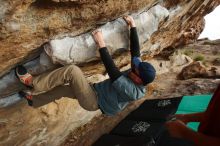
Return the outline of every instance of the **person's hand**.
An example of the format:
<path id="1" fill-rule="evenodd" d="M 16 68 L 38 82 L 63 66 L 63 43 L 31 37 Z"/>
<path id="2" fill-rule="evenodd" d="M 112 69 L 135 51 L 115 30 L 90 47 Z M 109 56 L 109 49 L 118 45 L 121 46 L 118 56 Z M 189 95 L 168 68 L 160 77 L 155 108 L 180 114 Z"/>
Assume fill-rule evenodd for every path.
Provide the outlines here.
<path id="1" fill-rule="evenodd" d="M 174 117 L 178 120 L 182 121 L 184 124 L 187 124 L 189 121 L 186 115 L 184 114 L 176 114 Z"/>
<path id="2" fill-rule="evenodd" d="M 127 23 L 130 27 L 136 27 L 135 21 L 134 21 L 133 17 L 129 16 L 124 16 L 123 18 Z"/>
<path id="3" fill-rule="evenodd" d="M 171 121 L 180 120 L 181 121 L 185 124 L 186 124 L 191 121 L 189 120 L 187 115 L 185 114 L 174 114 L 176 115 L 172 115 L 168 117 L 168 120 L 173 120 Z"/>
<path id="4" fill-rule="evenodd" d="M 185 132 L 184 131 L 188 129 L 185 124 L 181 121 L 179 120 L 175 120 L 177 121 L 170 121 L 165 124 L 169 132 L 172 137 L 182 138 L 183 137 Z"/>
<path id="5" fill-rule="evenodd" d="M 98 29 L 94 31 L 93 30 L 92 34 L 95 41 L 99 48 L 101 48 L 106 47 L 102 33 L 102 31 Z"/>

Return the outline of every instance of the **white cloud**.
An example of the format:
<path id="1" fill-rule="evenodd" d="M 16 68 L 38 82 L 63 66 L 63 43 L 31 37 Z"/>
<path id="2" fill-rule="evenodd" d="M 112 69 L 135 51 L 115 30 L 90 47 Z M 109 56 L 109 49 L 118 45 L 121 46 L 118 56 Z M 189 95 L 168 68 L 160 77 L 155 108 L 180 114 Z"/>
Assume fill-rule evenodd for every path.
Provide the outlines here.
<path id="1" fill-rule="evenodd" d="M 219 22 L 220 18 L 220 6 L 216 7 L 214 11 L 207 15 L 205 17 L 206 22 L 205 27 L 199 38 L 203 38 L 207 37 L 211 40 L 220 39 L 220 20 Z"/>

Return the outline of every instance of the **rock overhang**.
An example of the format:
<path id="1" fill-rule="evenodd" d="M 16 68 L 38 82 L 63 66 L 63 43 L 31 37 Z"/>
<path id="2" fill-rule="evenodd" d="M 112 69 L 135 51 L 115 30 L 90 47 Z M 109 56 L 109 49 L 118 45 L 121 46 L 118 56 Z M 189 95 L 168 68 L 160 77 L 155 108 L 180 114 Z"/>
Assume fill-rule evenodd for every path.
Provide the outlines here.
<path id="1" fill-rule="evenodd" d="M 158 1 L 154 0 L 132 1 L 123 0 L 119 1 L 100 1 L 102 5 L 101 13 L 94 13 L 91 16 L 89 7 L 98 6 L 92 10 L 97 11 L 101 6 L 95 1 L 82 0 L 73 2 L 69 1 L 61 0 L 61 3 L 52 4 L 48 0 L 45 7 L 43 0 L 34 1 L 30 0 L 26 0 L 22 2 L 15 0 L 10 3 L 4 1 L 3 5 L 5 9 L 1 11 L 1 25 L 0 34 L 1 40 L 0 49 L 0 74 L 3 75 L 19 63 L 24 63 L 40 54 L 32 51 L 44 43 L 52 39 L 61 39 L 65 36 L 72 37 L 81 35 L 96 27 L 96 23 L 102 23 L 113 22 L 112 20 L 119 18 L 124 14 L 136 11 L 143 12 L 144 9 L 149 9 L 158 3 L 169 11 L 169 16 L 158 24 L 158 30 L 149 37 L 145 34 L 148 39 L 142 46 L 142 52 L 145 56 L 159 54 L 165 48 L 171 46 L 177 46 L 189 38 L 185 38 L 180 35 L 182 30 L 185 31 L 192 27 L 199 32 L 193 36 L 194 40 L 203 28 L 196 28 L 201 25 L 203 16 L 209 12 L 220 3 L 212 0 L 198 1 L 194 0 L 190 1 Z M 38 109 L 31 109 L 24 104 L 24 102 L 5 108 L 0 109 L 2 111 L 0 124 L 5 126 L 0 127 L 0 131 L 5 134 L 0 134 L 1 144 L 10 145 L 15 143 L 26 144 L 40 144 L 45 143 L 51 145 L 58 145 L 61 140 L 66 136 L 69 131 L 65 129 L 73 129 L 89 121 L 96 113 L 90 113 L 81 109 L 76 102 L 65 99 L 61 99 Z M 31 62 L 24 64 L 30 67 L 30 70 L 36 71 L 40 64 L 46 67 L 48 62 L 40 61 L 43 55 L 41 53 L 40 57 Z M 116 56 L 115 60 L 120 67 L 129 64 L 128 53 L 122 56 L 125 61 Z M 88 75 L 101 73 L 100 69 L 94 67 L 90 64 L 86 64 Z M 161 72 L 170 72 L 165 66 L 169 66 L 170 62 L 163 62 Z M 31 131 L 33 135 L 17 132 L 26 130 Z M 14 79 L 14 72 L 12 71 L 7 79 Z M 11 103 L 10 99 L 5 98 L 5 104 Z M 74 7 L 68 6 L 69 3 L 78 5 Z M 53 129 L 56 131 L 51 130 L 54 125 L 61 125 Z M 24 125 L 16 128 L 17 124 Z M 13 133 L 14 135 L 6 135 L 7 133 Z M 3 80 L 1 87 L 6 83 Z M 99 71 L 89 71 L 95 69 Z M 13 136 L 16 141 L 12 141 Z M 175 64 L 183 62 L 175 62 Z M 68 17 L 63 16 L 68 14 Z M 12 100 L 16 99 L 13 96 Z M 76 118 L 81 116 L 81 119 Z M 180 58 L 185 58 L 181 56 Z"/>

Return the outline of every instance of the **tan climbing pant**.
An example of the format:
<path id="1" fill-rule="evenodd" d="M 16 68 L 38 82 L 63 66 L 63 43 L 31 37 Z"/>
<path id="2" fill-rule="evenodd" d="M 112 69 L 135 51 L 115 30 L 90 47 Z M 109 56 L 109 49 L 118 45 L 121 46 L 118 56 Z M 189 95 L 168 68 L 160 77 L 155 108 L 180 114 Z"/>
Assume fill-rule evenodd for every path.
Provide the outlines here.
<path id="1" fill-rule="evenodd" d="M 53 72 L 47 72 L 35 77 L 33 77 L 33 104 L 45 104 L 43 103 L 47 101 L 47 98 L 52 98 L 67 97 L 74 98 L 78 99 L 79 104 L 85 109 L 91 111 L 97 110 L 98 109 L 97 98 L 98 98 L 96 93 L 93 87 L 88 82 L 82 72 L 80 68 L 75 65 L 69 65 L 57 69 L 52 71 Z M 40 103 L 35 103 L 37 102 L 42 102 Z"/>

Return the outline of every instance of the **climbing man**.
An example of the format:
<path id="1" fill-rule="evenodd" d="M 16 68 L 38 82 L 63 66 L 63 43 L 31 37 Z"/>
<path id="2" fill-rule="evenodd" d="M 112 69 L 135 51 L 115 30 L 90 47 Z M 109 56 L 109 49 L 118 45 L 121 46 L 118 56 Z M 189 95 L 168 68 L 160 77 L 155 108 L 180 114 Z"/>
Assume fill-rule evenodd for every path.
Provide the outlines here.
<path id="1" fill-rule="evenodd" d="M 80 105 L 85 109 L 90 111 L 94 111 L 99 109 L 105 114 L 109 115 L 113 115 L 124 109 L 127 104 L 131 101 L 139 99 L 145 95 L 145 86 L 153 81 L 155 77 L 156 72 L 153 66 L 146 62 L 142 62 L 140 56 L 140 50 L 138 37 L 136 28 L 134 20 L 131 16 L 125 16 L 124 19 L 127 23 L 130 28 L 130 41 L 131 63 L 131 69 L 121 73 L 114 63 L 106 47 L 102 34 L 101 30 L 96 30 L 92 32 L 93 37 L 99 49 L 100 55 L 105 67 L 108 74 L 110 78 L 101 82 L 93 84 L 89 84 L 83 74 L 79 67 L 75 65 L 69 65 L 56 69 L 51 72 L 47 72 L 35 77 L 29 74 L 26 69 L 22 66 L 18 66 L 16 69 L 16 73 L 21 82 L 27 86 L 33 87 L 28 91 L 21 91 L 20 94 L 28 100 L 29 105 L 34 105 L 37 98 L 41 96 L 46 97 L 73 97 L 78 99 Z M 37 102 L 44 102 L 44 99 L 43 99 Z"/>

